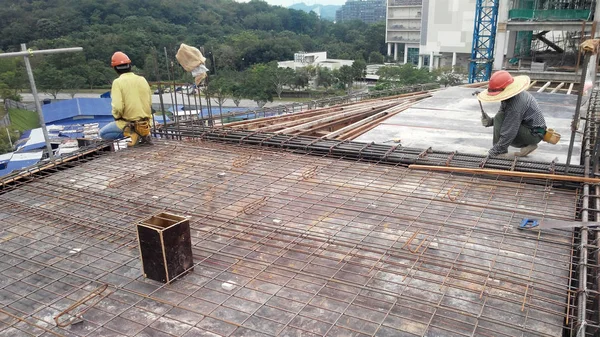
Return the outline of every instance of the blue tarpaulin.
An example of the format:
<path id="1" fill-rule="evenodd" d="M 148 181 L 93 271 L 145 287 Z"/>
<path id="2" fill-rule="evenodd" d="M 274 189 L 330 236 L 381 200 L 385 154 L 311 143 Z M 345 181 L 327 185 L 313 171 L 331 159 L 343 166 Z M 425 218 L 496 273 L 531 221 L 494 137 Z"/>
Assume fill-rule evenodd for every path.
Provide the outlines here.
<path id="1" fill-rule="evenodd" d="M 13 153 L 10 159 L 6 165 L 0 165 L 0 177 L 7 175 L 14 171 L 23 169 L 36 164 L 41 160 L 44 151 L 37 151 L 35 152 L 17 153 Z"/>
<path id="2" fill-rule="evenodd" d="M 102 126 L 113 121 L 111 99 L 101 98 L 75 98 L 77 99 L 66 100 L 44 105 L 42 108 L 44 119 L 47 125 L 58 124 L 62 125 L 75 124 L 99 123 Z"/>

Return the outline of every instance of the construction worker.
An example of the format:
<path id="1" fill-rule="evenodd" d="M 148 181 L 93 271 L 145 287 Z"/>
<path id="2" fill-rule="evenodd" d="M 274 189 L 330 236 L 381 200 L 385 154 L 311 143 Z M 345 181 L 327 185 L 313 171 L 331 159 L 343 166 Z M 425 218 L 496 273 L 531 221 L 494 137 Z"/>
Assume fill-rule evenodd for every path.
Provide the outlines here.
<path id="1" fill-rule="evenodd" d="M 502 102 L 497 114 L 492 118 L 483 113 L 481 121 L 484 127 L 494 126 L 493 139 L 493 146 L 487 153 L 491 156 L 501 157 L 511 159 L 515 157 L 523 157 L 533 152 L 546 133 L 546 124 L 540 108 L 537 102 L 527 90 L 530 84 L 530 78 L 526 76 L 512 76 L 506 71 L 497 71 L 490 78 L 488 89 L 476 95 L 481 102 Z M 508 146 L 520 148 L 520 152 L 508 153 Z"/>
<path id="2" fill-rule="evenodd" d="M 152 143 L 150 133 L 150 126 L 149 122 L 152 117 L 152 94 L 150 86 L 144 77 L 132 73 L 131 61 L 125 53 L 118 51 L 113 54 L 111 61 L 111 65 L 120 76 L 113 81 L 111 90 L 112 106 L 112 114 L 115 120 L 102 128 L 99 132 L 101 138 L 107 140 L 113 140 L 125 137 L 131 137 L 131 141 L 127 144 L 134 147 L 140 139 L 143 143 Z"/>

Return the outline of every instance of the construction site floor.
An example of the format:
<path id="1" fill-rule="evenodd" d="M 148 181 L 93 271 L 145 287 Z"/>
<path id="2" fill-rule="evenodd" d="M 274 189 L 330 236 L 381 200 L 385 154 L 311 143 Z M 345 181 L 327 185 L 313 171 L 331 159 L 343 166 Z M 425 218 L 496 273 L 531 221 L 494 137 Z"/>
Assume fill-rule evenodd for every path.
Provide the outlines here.
<path id="1" fill-rule="evenodd" d="M 574 312 L 570 304 L 577 291 L 570 286 L 573 231 L 524 231 L 516 229 L 523 218 L 572 220 L 576 217 L 577 192 L 546 186 L 412 170 L 387 165 L 219 143 L 164 140 L 151 147 L 139 147 L 108 154 L 82 164 L 22 184 L 0 195 L 0 336 L 444 336 L 559 336 Z M 167 285 L 143 278 L 134 224 L 164 210 L 190 219 L 195 270 Z M 82 321 L 59 329 L 53 319 L 74 304 L 73 313 L 84 311 Z M 96 301 L 84 301 L 95 293 Z"/>
<path id="2" fill-rule="evenodd" d="M 451 87 L 433 93 L 432 97 L 421 101 L 408 109 L 395 115 L 370 131 L 358 137 L 356 141 L 381 143 L 390 142 L 395 139 L 400 139 L 403 146 L 421 148 L 431 148 L 441 151 L 457 151 L 461 153 L 484 154 L 492 147 L 493 127 L 486 128 L 481 125 L 481 110 L 477 99 L 472 95 L 475 89 L 458 87 Z M 549 162 L 557 158 L 559 163 L 566 163 L 571 131 L 571 123 L 575 111 L 577 96 L 573 95 L 530 92 L 538 102 L 543 112 L 547 126 L 554 129 L 562 135 L 560 142 L 556 145 L 540 142 L 537 150 L 527 157 L 531 160 Z M 577 133 L 571 163 L 579 164 L 582 140 L 581 135 Z M 500 103 L 484 103 L 483 107 L 488 114 L 493 117 L 500 107 Z M 509 151 L 518 151 L 518 149 L 510 147 Z M 585 125 L 580 125 L 581 131 Z"/>

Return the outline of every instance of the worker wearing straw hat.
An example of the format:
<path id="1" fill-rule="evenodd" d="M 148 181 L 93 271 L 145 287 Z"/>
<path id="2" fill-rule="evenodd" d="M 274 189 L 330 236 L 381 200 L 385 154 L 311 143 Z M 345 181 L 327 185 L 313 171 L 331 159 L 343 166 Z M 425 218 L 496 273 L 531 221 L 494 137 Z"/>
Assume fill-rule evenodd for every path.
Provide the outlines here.
<path id="1" fill-rule="evenodd" d="M 501 102 L 501 107 L 497 114 L 492 118 L 486 115 L 482 116 L 482 125 L 486 127 L 494 126 L 493 147 L 488 151 L 489 155 L 507 158 L 522 157 L 526 156 L 535 150 L 538 144 L 543 138 L 546 132 L 546 124 L 540 108 L 537 102 L 527 90 L 530 84 L 529 76 L 512 76 L 506 71 L 497 71 L 490 78 L 488 89 L 477 95 L 478 99 L 482 102 Z M 508 146 L 520 148 L 520 152 L 508 153 Z"/>

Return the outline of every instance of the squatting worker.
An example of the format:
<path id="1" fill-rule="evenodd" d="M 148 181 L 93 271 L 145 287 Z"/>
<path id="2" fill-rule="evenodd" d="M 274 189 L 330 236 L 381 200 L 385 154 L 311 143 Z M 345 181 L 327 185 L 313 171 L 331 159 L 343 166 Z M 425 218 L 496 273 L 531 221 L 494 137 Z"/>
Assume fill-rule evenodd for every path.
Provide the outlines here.
<path id="1" fill-rule="evenodd" d="M 101 138 L 107 140 L 113 140 L 131 136 L 131 142 L 127 144 L 132 147 L 141 139 L 142 142 L 151 143 L 150 128 L 149 121 L 152 117 L 152 94 L 150 86 L 144 77 L 134 74 L 132 71 L 131 61 L 125 53 L 121 52 L 115 52 L 112 57 L 111 61 L 111 65 L 120 76 L 113 81 L 111 90 L 112 106 L 112 114 L 115 120 L 102 128 L 99 132 Z"/>
<path id="2" fill-rule="evenodd" d="M 488 88 L 477 96 L 481 102 L 502 102 L 499 111 L 493 118 L 482 116 L 482 126 L 487 127 L 494 126 L 493 139 L 493 146 L 489 151 L 489 155 L 506 158 L 523 157 L 534 151 L 546 132 L 546 124 L 540 108 L 537 102 L 527 90 L 530 84 L 530 78 L 526 76 L 512 76 L 506 71 L 497 71 L 491 76 Z M 520 148 L 520 152 L 508 153 L 508 146 Z"/>

